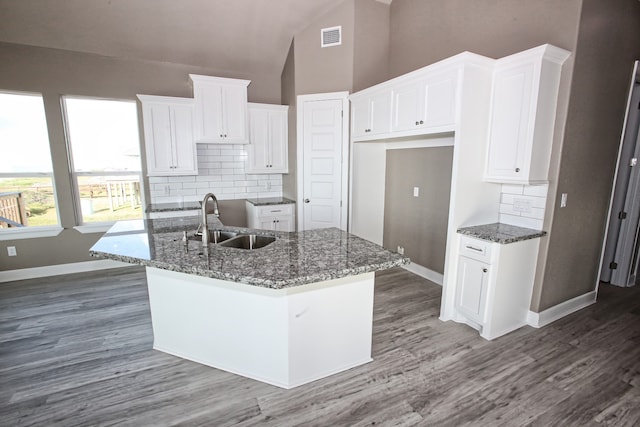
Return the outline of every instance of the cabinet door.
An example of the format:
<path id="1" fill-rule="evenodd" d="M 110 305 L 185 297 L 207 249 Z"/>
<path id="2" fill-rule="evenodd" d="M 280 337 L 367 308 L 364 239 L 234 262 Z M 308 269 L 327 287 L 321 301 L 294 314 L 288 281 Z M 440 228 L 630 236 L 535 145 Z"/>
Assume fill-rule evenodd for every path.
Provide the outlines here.
<path id="1" fill-rule="evenodd" d="M 294 225 L 293 218 L 289 216 L 283 216 L 275 218 L 276 224 L 276 228 L 274 228 L 278 231 L 283 231 L 288 232 L 295 231 L 294 229 Z"/>
<path id="2" fill-rule="evenodd" d="M 531 110 L 534 64 L 528 63 L 496 71 L 493 84 L 491 120 L 490 124 L 486 176 L 498 179 L 502 178 L 512 181 L 528 181 L 530 154 L 532 141 L 533 124 L 531 120 Z"/>
<path id="3" fill-rule="evenodd" d="M 441 126 L 454 125 L 456 120 L 458 73 L 458 69 L 429 76 L 426 81 L 425 92 L 425 100 L 424 127 L 436 127 Z"/>
<path id="4" fill-rule="evenodd" d="M 369 105 L 370 123 L 369 128 L 372 135 L 387 133 L 391 131 L 391 91 L 386 91 L 373 95 L 369 98 Z"/>
<path id="5" fill-rule="evenodd" d="M 456 291 L 456 308 L 464 315 L 470 319 L 480 324 L 484 324 L 484 318 L 486 298 L 489 276 L 489 265 L 476 260 L 461 256 L 459 260 Z"/>
<path id="6" fill-rule="evenodd" d="M 193 135 L 193 107 L 188 105 L 175 105 L 171 107 L 172 115 L 172 128 L 173 154 L 175 160 L 173 169 L 176 174 L 197 174 L 197 158 L 195 145 Z"/>
<path id="7" fill-rule="evenodd" d="M 400 131 L 413 130 L 424 124 L 424 98 L 425 82 L 421 80 L 397 86 L 393 91 L 393 108 L 392 131 Z"/>
<path id="8" fill-rule="evenodd" d="M 195 82 L 194 87 L 195 111 L 195 133 L 196 141 L 211 142 L 222 141 L 224 136 L 224 132 L 222 120 L 222 89 L 221 85 L 200 83 Z"/>
<path id="9" fill-rule="evenodd" d="M 269 115 L 268 111 L 259 109 L 250 109 L 250 141 L 248 161 L 248 171 L 252 173 L 268 173 L 269 155 L 269 149 L 270 145 L 269 138 Z"/>
<path id="10" fill-rule="evenodd" d="M 148 175 L 153 176 L 170 174 L 172 172 L 173 162 L 173 148 L 171 138 L 172 129 L 171 122 L 171 113 L 169 105 L 165 104 L 149 103 L 143 103 L 143 114 L 147 168 Z"/>
<path id="11" fill-rule="evenodd" d="M 354 138 L 367 136 L 370 131 L 370 122 L 369 97 L 363 97 L 361 98 L 353 99 L 351 104 L 352 114 L 352 136 Z"/>
<path id="12" fill-rule="evenodd" d="M 288 128 L 287 111 L 275 111 L 269 113 L 269 147 L 270 155 L 269 160 L 270 168 L 270 173 L 288 173 Z"/>
<path id="13" fill-rule="evenodd" d="M 247 90 L 245 86 L 224 86 L 221 88 L 222 94 L 222 114 L 223 120 L 222 133 L 224 142 L 233 143 L 246 143 L 248 139 L 247 130 Z"/>

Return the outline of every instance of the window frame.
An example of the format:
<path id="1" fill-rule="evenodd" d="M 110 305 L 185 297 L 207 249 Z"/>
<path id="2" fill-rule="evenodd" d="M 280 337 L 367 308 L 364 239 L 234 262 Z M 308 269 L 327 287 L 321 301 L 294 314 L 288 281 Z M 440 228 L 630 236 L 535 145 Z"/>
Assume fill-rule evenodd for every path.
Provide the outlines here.
<path id="1" fill-rule="evenodd" d="M 144 208 L 145 204 L 143 171 L 142 158 L 142 146 L 140 138 L 140 120 L 137 101 L 128 99 L 72 95 L 66 94 L 60 96 L 60 100 L 64 130 L 65 141 L 68 157 L 68 170 L 73 201 L 73 208 L 76 224 L 73 228 L 82 234 L 108 231 L 118 220 L 85 222 L 82 212 L 79 182 L 79 177 L 88 176 L 116 177 L 119 176 L 136 176 L 140 184 L 140 201 L 142 213 L 141 218 L 130 218 L 134 220 L 144 219 Z M 78 99 L 104 101 L 113 101 L 131 103 L 135 106 L 136 112 L 136 119 L 138 139 L 138 148 L 140 151 L 140 161 L 139 170 L 135 171 L 83 171 L 79 172 L 75 170 L 72 144 L 71 140 L 70 127 L 66 99 Z"/>
<path id="2" fill-rule="evenodd" d="M 61 224 L 60 209 L 54 170 L 53 158 L 51 150 L 51 142 L 48 134 L 49 128 L 49 124 L 47 120 L 43 94 L 39 92 L 23 91 L 0 89 L 0 94 L 23 96 L 38 97 L 42 103 L 45 123 L 44 123 L 47 130 L 47 148 L 51 165 L 51 171 L 45 172 L 40 171 L 36 172 L 31 171 L 25 172 L 4 172 L 0 171 L 0 179 L 5 178 L 40 178 L 42 177 L 50 179 L 52 187 L 53 197 L 55 201 L 55 205 L 57 224 L 47 225 L 41 225 L 0 229 L 0 241 L 15 240 L 42 237 L 51 237 L 59 235 L 64 230 Z"/>

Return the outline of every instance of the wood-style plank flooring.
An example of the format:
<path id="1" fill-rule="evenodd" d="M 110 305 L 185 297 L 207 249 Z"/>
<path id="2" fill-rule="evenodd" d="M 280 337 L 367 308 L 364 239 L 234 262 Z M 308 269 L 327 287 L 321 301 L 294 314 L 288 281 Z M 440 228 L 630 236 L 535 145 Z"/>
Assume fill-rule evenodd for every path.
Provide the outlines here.
<path id="1" fill-rule="evenodd" d="M 541 329 L 526 327 L 489 343 L 466 325 L 438 321 L 441 288 L 400 268 L 377 274 L 374 313 L 373 362 L 292 390 L 285 390 L 152 350 L 152 333 L 144 269 L 134 267 L 0 284 L 0 426 L 254 426 L 375 426 L 524 426 L 640 426 L 640 287 L 623 289 L 605 285 L 601 286 L 598 303 Z"/>

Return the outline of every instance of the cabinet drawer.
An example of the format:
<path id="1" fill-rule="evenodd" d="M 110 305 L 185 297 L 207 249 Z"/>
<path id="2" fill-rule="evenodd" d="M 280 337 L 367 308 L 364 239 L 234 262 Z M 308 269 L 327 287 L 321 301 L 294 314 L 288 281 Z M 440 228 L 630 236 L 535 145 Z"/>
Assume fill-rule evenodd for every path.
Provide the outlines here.
<path id="1" fill-rule="evenodd" d="M 460 243 L 460 255 L 468 257 L 472 259 L 488 263 L 491 261 L 491 253 L 492 243 L 488 241 L 478 239 L 465 236 L 461 236 Z"/>
<path id="2" fill-rule="evenodd" d="M 274 216 L 293 215 L 293 204 L 284 204 L 282 205 L 274 205 L 258 207 L 257 209 L 257 213 L 259 217 L 268 216 Z"/>

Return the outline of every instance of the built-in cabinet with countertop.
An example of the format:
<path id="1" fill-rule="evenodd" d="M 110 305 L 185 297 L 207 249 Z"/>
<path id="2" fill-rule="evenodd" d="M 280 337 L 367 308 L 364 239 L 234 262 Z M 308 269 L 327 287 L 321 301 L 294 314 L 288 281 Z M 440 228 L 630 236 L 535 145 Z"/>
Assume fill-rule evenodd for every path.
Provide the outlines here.
<path id="1" fill-rule="evenodd" d="M 295 205 L 293 201 L 285 198 L 264 198 L 260 199 L 247 199 L 246 204 L 247 220 L 249 228 L 279 231 L 286 231 L 290 232 L 295 231 Z"/>
<path id="2" fill-rule="evenodd" d="M 460 237 L 455 298 L 455 320 L 464 322 L 479 330 L 482 337 L 489 339 L 494 339 L 527 324 L 527 317 L 533 288 L 535 272 L 535 261 L 538 253 L 539 239 L 545 232 L 497 223 L 474 227 L 469 227 L 458 230 Z"/>
<path id="3" fill-rule="evenodd" d="M 247 88 L 250 83 L 249 80 L 234 79 L 190 74 L 193 85 L 193 90 L 195 105 L 195 142 L 202 143 L 244 144 L 249 142 L 247 95 Z"/>
<path id="4" fill-rule="evenodd" d="M 248 103 L 250 131 L 250 144 L 248 148 L 248 162 L 247 169 L 249 173 L 288 173 L 288 106 L 254 103 Z"/>
<path id="5" fill-rule="evenodd" d="M 536 184 L 547 182 L 552 148 L 557 102 L 562 64 L 570 56 L 569 52 L 551 45 L 545 45 L 496 60 L 493 77 L 491 104 L 491 114 L 488 138 L 488 146 L 484 179 L 488 181 L 503 183 Z"/>
<path id="6" fill-rule="evenodd" d="M 502 182 L 535 183 L 547 181 L 549 160 L 552 145 L 561 68 L 569 53 L 553 46 L 545 45 L 497 60 L 467 52 L 462 53 L 350 95 L 352 106 L 350 205 L 349 227 L 352 233 L 382 245 L 385 219 L 384 197 L 372 198 L 371 194 L 385 195 L 386 150 L 453 146 L 453 156 L 444 273 L 433 272 L 419 266 L 407 268 L 432 280 L 440 276 L 443 289 L 440 320 L 464 322 L 480 330 L 483 337 L 492 339 L 526 323 L 534 280 L 539 239 L 528 239 L 507 244 L 494 242 L 474 243 L 483 247 L 483 255 L 462 245 L 457 230 L 472 224 L 492 224 L 499 220 Z M 518 174 L 516 179 L 504 171 L 508 169 Z M 514 163 L 514 158 L 524 158 L 522 165 Z"/>
<path id="7" fill-rule="evenodd" d="M 193 136 L 193 110 L 194 106 L 193 99 L 145 95 L 138 95 L 142 105 L 143 121 L 147 169 L 147 175 L 153 176 L 198 175 L 196 151 Z"/>

